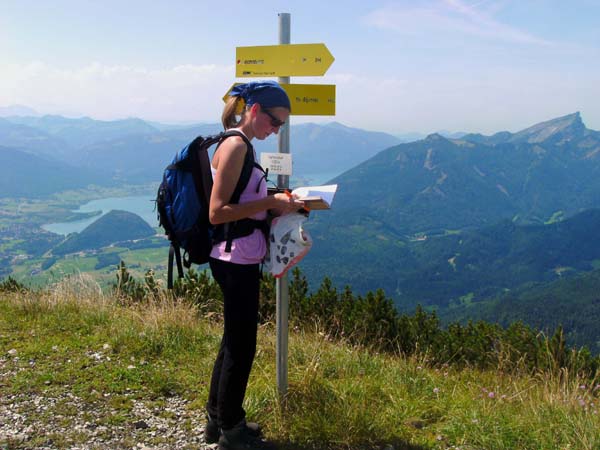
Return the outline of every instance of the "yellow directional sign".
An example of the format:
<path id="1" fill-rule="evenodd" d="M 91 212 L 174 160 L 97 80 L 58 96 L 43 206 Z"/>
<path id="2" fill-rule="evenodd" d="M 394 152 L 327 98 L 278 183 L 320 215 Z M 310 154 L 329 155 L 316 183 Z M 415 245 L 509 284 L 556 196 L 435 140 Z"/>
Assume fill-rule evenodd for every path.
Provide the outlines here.
<path id="1" fill-rule="evenodd" d="M 335 59 L 323 43 L 315 44 L 287 44 L 266 46 L 236 47 L 236 77 L 269 77 L 302 76 L 323 76 Z"/>
<path id="2" fill-rule="evenodd" d="M 335 85 L 288 84 L 281 84 L 288 95 L 291 103 L 292 115 L 335 115 L 335 104 L 336 92 Z"/>
<path id="3" fill-rule="evenodd" d="M 336 94 L 335 85 L 293 84 L 281 84 L 281 86 L 286 92 L 290 100 L 291 106 L 291 115 L 335 115 L 335 100 Z M 226 101 L 232 88 L 240 83 L 235 83 L 228 91 L 222 99 Z"/>

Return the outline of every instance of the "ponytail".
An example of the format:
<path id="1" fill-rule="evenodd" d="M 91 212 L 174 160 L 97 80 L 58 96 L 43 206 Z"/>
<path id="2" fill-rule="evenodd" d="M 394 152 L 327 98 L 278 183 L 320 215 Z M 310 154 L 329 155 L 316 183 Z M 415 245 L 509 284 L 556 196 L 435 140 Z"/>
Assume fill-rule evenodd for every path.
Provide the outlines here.
<path id="1" fill-rule="evenodd" d="M 238 96 L 231 96 L 227 101 L 224 108 L 222 115 L 222 124 L 225 130 L 236 127 L 242 122 L 244 115 L 245 110 L 244 107 L 244 102 L 242 98 Z M 242 115 L 239 121 L 236 117 L 237 115 Z M 239 109 L 243 109 L 240 114 Z"/>

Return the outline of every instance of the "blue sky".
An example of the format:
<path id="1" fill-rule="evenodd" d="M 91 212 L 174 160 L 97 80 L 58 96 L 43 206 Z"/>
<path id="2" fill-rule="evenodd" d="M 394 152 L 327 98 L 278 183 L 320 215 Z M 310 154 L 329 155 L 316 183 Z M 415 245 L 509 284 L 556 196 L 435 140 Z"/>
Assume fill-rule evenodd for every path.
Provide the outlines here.
<path id="1" fill-rule="evenodd" d="M 234 81 L 244 81 L 235 77 L 235 47 L 278 43 L 278 12 L 291 13 L 291 43 L 325 43 L 336 59 L 324 77 L 293 77 L 291 82 L 336 84 L 336 117 L 294 117 L 291 124 L 306 121 L 324 122 L 335 120 L 349 126 L 395 133 L 418 132 L 426 133 L 441 130 L 491 133 L 502 130 L 516 131 L 543 120 L 579 111 L 588 128 L 600 130 L 600 0 L 548 1 L 425 0 L 409 1 L 230 1 L 222 2 L 170 0 L 166 1 L 0 0 L 0 107 L 20 103 L 40 112 L 107 119 L 133 117 L 166 122 L 218 122 L 222 106 L 221 98 Z"/>

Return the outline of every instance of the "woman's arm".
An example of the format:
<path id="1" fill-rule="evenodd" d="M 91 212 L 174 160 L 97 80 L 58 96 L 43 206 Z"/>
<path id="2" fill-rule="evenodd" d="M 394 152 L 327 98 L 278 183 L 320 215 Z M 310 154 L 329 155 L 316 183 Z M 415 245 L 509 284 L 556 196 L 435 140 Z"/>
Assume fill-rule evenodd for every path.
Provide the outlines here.
<path id="1" fill-rule="evenodd" d="M 210 200 L 209 211 L 209 220 L 214 225 L 243 219 L 265 210 L 276 209 L 286 213 L 298 210 L 303 207 L 303 202 L 298 201 L 284 194 L 277 194 L 258 200 L 241 204 L 230 204 L 229 200 L 233 194 L 241 173 L 247 149 L 245 142 L 239 137 L 229 137 L 219 147 L 214 162 L 217 171 L 213 181 L 213 187 Z"/>

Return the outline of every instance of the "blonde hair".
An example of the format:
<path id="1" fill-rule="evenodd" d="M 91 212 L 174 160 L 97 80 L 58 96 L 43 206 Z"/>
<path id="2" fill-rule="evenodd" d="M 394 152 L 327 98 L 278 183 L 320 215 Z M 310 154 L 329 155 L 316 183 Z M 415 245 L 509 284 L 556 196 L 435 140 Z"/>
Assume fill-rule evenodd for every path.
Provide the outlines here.
<path id="1" fill-rule="evenodd" d="M 238 96 L 231 96 L 227 101 L 223 110 L 222 117 L 222 124 L 225 130 L 236 127 L 243 121 L 246 109 L 244 100 Z M 240 117 L 239 121 L 237 118 L 238 114 Z"/>

